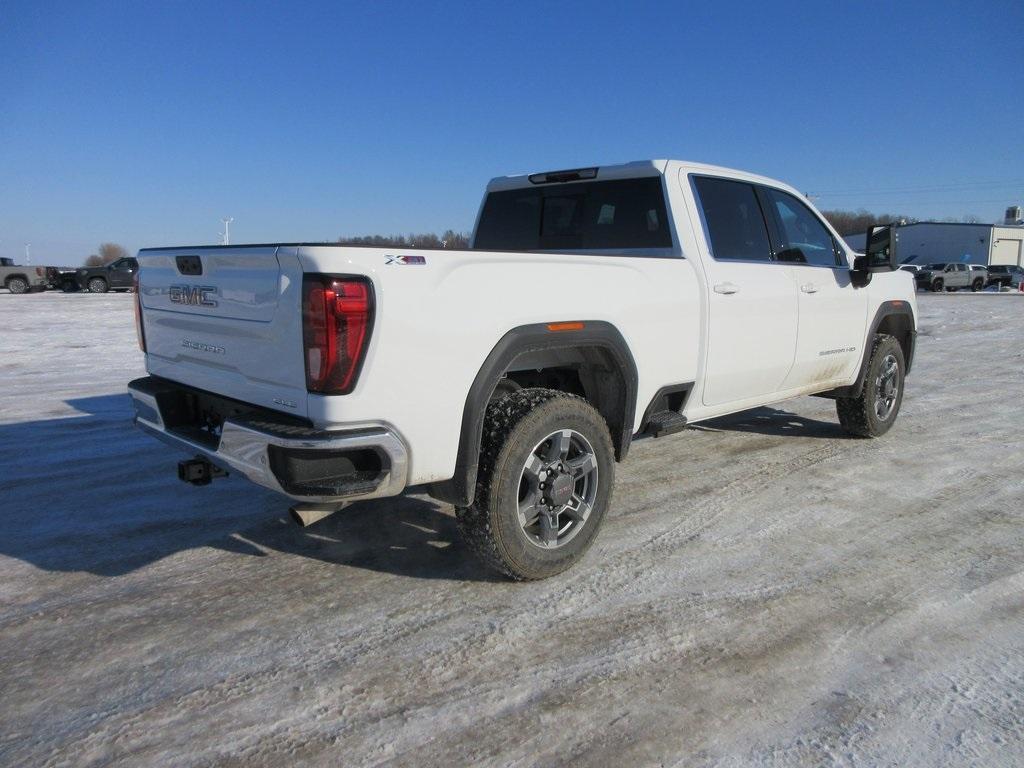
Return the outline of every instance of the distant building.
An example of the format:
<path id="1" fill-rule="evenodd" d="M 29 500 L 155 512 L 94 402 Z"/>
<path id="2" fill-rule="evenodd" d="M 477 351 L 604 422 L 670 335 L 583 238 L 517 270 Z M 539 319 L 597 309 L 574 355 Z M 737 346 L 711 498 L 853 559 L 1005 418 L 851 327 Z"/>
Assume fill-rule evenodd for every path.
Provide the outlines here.
<path id="1" fill-rule="evenodd" d="M 915 263 L 961 262 L 986 265 L 997 264 L 1024 265 L 1024 226 L 922 222 L 897 226 L 897 257 L 900 262 Z M 863 251 L 865 234 L 844 237 L 852 249 Z"/>

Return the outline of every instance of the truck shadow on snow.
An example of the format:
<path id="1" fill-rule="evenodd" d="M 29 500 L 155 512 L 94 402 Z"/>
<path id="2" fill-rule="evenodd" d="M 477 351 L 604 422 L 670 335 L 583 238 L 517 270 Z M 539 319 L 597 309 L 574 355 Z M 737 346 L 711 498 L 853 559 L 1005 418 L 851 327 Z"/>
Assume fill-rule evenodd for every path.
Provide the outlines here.
<path id="1" fill-rule="evenodd" d="M 704 431 L 744 432 L 783 437 L 802 437 L 836 439 L 854 439 L 835 421 L 825 421 L 809 418 L 776 407 L 762 407 L 710 420 L 690 426 L 691 428 Z"/>
<path id="2" fill-rule="evenodd" d="M 4 535 L 0 537 L 0 553 L 48 571 L 90 573 L 102 576 L 120 576 L 184 551 L 210 548 L 260 558 L 271 552 L 292 554 L 342 566 L 425 579 L 496 580 L 471 554 L 458 535 L 452 508 L 424 497 L 402 497 L 362 502 L 303 530 L 287 519 L 288 500 L 234 476 L 197 489 L 176 479 L 176 462 L 185 456 L 137 431 L 131 422 L 129 397 L 119 394 L 66 401 L 84 415 L 68 417 L 55 409 L 54 418 L 0 425 L 0 464 L 6 471 L 0 479 Z M 814 420 L 775 408 L 762 408 L 693 426 L 697 429 L 836 439 L 846 436 L 836 423 Z"/>
<path id="3" fill-rule="evenodd" d="M 182 483 L 175 477 L 176 462 L 185 456 L 137 431 L 132 424 L 129 397 L 120 394 L 69 400 L 68 404 L 85 415 L 0 425 L 0 463 L 6 470 L 0 480 L 4 534 L 0 538 L 0 553 L 48 571 L 90 573 L 102 576 L 120 576 L 182 551 L 210 548 L 261 558 L 273 550 L 355 568 L 427 579 L 492 580 L 491 576 L 472 556 L 460 540 L 451 508 L 421 497 L 404 497 L 363 502 L 303 530 L 287 519 L 288 500 L 234 476 L 199 489 Z"/>

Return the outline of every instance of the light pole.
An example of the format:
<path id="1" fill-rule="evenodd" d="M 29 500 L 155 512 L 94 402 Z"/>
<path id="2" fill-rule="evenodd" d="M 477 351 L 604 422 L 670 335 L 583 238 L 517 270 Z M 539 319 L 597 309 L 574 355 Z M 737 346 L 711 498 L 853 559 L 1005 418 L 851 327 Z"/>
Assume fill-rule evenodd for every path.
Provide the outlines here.
<path id="1" fill-rule="evenodd" d="M 230 245 L 230 238 L 229 225 L 234 221 L 233 217 L 223 217 L 221 220 L 224 225 L 224 230 L 221 234 L 221 245 Z"/>
<path id="2" fill-rule="evenodd" d="M 30 243 L 25 243 L 25 249 L 26 265 L 29 265 L 31 261 L 30 250 Z"/>

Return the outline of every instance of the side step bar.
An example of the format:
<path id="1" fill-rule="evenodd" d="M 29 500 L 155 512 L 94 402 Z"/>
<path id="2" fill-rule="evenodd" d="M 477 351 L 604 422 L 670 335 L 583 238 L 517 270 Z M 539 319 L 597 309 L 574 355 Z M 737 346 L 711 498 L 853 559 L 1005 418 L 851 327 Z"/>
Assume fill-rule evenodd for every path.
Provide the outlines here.
<path id="1" fill-rule="evenodd" d="M 687 418 L 676 411 L 666 410 L 652 413 L 649 417 L 645 433 L 656 438 L 676 433 L 685 429 L 687 425 Z"/>

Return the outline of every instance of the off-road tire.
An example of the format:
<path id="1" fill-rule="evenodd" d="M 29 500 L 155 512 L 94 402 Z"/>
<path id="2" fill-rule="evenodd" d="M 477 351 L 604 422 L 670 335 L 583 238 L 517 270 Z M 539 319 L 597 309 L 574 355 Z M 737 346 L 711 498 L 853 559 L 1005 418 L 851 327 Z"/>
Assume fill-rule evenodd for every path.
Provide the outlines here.
<path id="1" fill-rule="evenodd" d="M 24 294 L 28 292 L 29 286 L 25 279 L 18 277 L 12 277 L 6 282 L 6 286 L 11 294 Z"/>
<path id="2" fill-rule="evenodd" d="M 526 388 L 508 394 L 489 405 L 485 416 L 475 496 L 472 506 L 456 508 L 457 522 L 463 537 L 475 554 L 489 567 L 514 580 L 535 580 L 550 577 L 564 571 L 581 559 L 595 538 L 610 502 L 615 470 L 614 450 L 606 422 L 593 406 L 580 397 L 560 391 L 538 388 Z M 573 538 L 557 548 L 546 549 L 532 543 L 521 526 L 518 514 L 519 483 L 524 463 L 539 442 L 558 429 L 572 429 L 585 437 L 593 449 L 598 469 L 597 497 L 583 526 Z"/>
<path id="3" fill-rule="evenodd" d="M 842 428 L 851 435 L 868 438 L 879 437 L 887 432 L 896 420 L 901 405 L 904 388 L 906 367 L 902 349 L 895 337 L 887 334 L 876 334 L 864 377 L 864 381 L 860 396 L 855 398 L 836 398 L 836 409 Z M 882 362 L 890 354 L 894 356 L 898 367 L 898 388 L 895 402 L 888 416 L 883 420 L 878 417 L 875 408 L 877 394 L 876 381 L 880 373 Z"/>
<path id="4" fill-rule="evenodd" d="M 933 280 L 931 284 L 931 290 L 934 292 L 941 292 L 944 286 L 944 282 L 942 278 L 938 278 Z"/>
<path id="5" fill-rule="evenodd" d="M 109 288 L 107 281 L 102 278 L 96 277 L 89 279 L 87 285 L 88 291 L 94 293 L 104 293 L 108 292 Z"/>
<path id="6" fill-rule="evenodd" d="M 973 281 L 971 287 L 972 292 L 978 292 L 984 288 L 984 281 L 980 279 Z"/>

